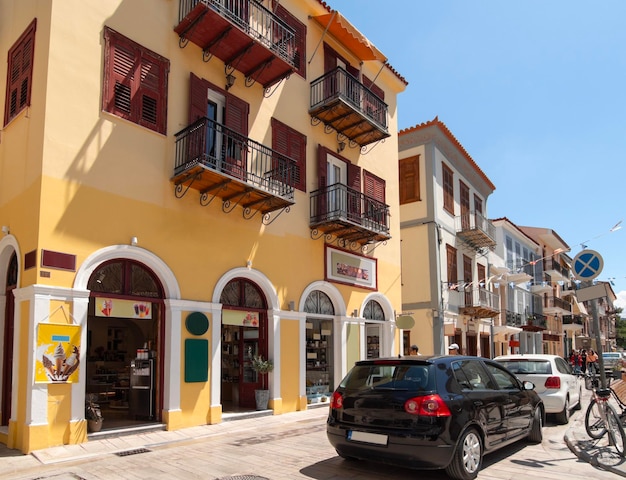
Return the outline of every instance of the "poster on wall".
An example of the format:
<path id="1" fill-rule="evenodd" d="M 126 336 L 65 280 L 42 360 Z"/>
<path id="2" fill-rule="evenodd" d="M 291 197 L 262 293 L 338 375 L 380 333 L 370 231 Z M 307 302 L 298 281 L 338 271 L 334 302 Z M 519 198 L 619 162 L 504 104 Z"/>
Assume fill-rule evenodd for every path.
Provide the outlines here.
<path id="1" fill-rule="evenodd" d="M 369 289 L 377 290 L 377 266 L 376 259 L 360 256 L 347 251 L 340 250 L 326 245 L 326 280 L 346 284 L 358 286 Z"/>
<path id="2" fill-rule="evenodd" d="M 225 325 L 229 325 L 249 327 L 259 328 L 259 316 L 257 312 L 242 311 L 230 310 L 222 310 L 222 323 Z"/>
<path id="3" fill-rule="evenodd" d="M 104 298 L 101 297 L 96 299 L 95 315 L 99 317 L 131 318 L 148 319 L 152 318 L 151 308 L 152 304 L 149 302 Z"/>
<path id="4" fill-rule="evenodd" d="M 35 379 L 36 383 L 73 383 L 78 382 L 78 378 L 80 354 L 80 340 L 81 328 L 77 325 L 46 323 L 39 323 L 37 337 L 36 360 Z"/>

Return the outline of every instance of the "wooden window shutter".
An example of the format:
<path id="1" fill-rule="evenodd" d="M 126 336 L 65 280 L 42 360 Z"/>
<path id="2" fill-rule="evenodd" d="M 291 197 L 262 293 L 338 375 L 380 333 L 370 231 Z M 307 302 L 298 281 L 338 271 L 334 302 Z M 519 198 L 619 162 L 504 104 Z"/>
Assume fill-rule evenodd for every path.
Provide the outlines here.
<path id="1" fill-rule="evenodd" d="M 327 159 L 326 161 L 327 154 L 327 150 L 319 144 L 317 149 L 318 155 L 318 163 L 317 161 L 318 169 L 318 184 L 319 188 L 323 188 L 323 187 L 327 186 Z"/>
<path id="2" fill-rule="evenodd" d="M 31 98 L 33 71 L 34 47 L 36 24 L 36 20 L 35 18 L 8 52 L 8 72 L 4 123 L 5 125 L 26 107 L 30 106 Z"/>
<path id="3" fill-rule="evenodd" d="M 189 120 L 190 125 L 200 118 L 205 118 L 207 113 L 208 91 L 209 86 L 208 82 L 191 73 L 190 76 L 190 97 Z"/>
<path id="4" fill-rule="evenodd" d="M 284 7 L 275 0 L 274 2 L 275 8 L 275 14 L 287 24 L 295 30 L 295 52 L 293 52 L 294 63 L 296 68 L 296 72 L 304 78 L 306 78 L 306 38 L 307 30 L 306 25 L 301 22 Z"/>
<path id="5" fill-rule="evenodd" d="M 419 154 L 417 156 L 401 159 L 399 163 L 399 182 L 400 204 L 404 204 L 421 200 L 420 199 L 419 180 Z"/>
<path id="6" fill-rule="evenodd" d="M 364 76 L 363 77 L 363 82 L 364 86 L 368 88 L 368 89 L 382 100 L 384 100 L 384 90 L 372 82 L 368 77 Z"/>
<path id="7" fill-rule="evenodd" d="M 293 187 L 306 192 L 306 181 L 305 177 L 306 167 L 306 137 L 288 126 L 277 120 L 272 117 L 272 149 L 291 158 L 296 162 L 295 167 L 292 173 L 293 177 Z"/>
<path id="8" fill-rule="evenodd" d="M 225 126 L 240 134 L 247 136 L 248 134 L 248 117 L 249 107 L 248 103 L 231 94 L 227 94 L 226 97 L 225 116 L 224 121 Z"/>
<path id="9" fill-rule="evenodd" d="M 365 170 L 364 169 L 363 176 L 364 186 L 363 193 L 368 196 L 382 203 L 385 203 L 385 181 L 382 179 Z"/>
<path id="10" fill-rule="evenodd" d="M 102 96 L 103 110 L 163 134 L 166 134 L 167 102 L 167 92 L 169 68 L 169 61 L 164 58 L 105 26 L 105 66 L 104 91 Z"/>

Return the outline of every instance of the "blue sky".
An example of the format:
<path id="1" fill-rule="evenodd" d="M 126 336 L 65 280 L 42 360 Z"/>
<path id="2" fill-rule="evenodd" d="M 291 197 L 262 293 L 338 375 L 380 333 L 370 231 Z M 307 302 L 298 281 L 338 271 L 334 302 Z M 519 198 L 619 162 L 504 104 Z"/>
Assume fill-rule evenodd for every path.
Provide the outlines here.
<path id="1" fill-rule="evenodd" d="M 622 0 L 605 0 L 598 2 L 563 0 L 511 2 L 499 0 L 395 0 L 387 2 L 372 0 L 329 0 L 326 4 L 342 13 L 386 56 L 394 69 L 410 83 L 399 97 L 399 128 L 404 129 L 439 116 L 497 188 L 487 201 L 489 218 L 507 217 L 516 225 L 552 228 L 571 248 L 569 254 L 572 258 L 586 246 L 602 255 L 605 264 L 598 280 L 613 280 L 613 290 L 623 299 L 617 306 L 626 306 L 626 220 L 624 194 L 626 143 L 626 3 Z M 609 231 L 623 219 L 622 229 Z"/>

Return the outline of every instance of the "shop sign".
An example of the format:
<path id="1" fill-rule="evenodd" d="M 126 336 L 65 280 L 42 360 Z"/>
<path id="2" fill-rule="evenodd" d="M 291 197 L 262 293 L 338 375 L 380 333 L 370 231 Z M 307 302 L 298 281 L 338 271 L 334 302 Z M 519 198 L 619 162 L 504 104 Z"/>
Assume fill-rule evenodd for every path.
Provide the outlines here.
<path id="1" fill-rule="evenodd" d="M 222 310 L 222 324 L 229 325 L 251 327 L 259 328 L 259 317 L 258 312 L 253 312 L 230 310 Z"/>
<path id="2" fill-rule="evenodd" d="M 517 340 L 510 340 L 509 342 L 509 346 L 512 347 L 518 347 L 520 346 L 520 342 Z"/>
<path id="3" fill-rule="evenodd" d="M 75 325 L 48 323 L 39 323 L 37 331 L 37 340 L 35 374 L 35 383 L 73 383 L 78 382 L 80 353 L 80 337 L 81 329 L 79 325 Z"/>
<path id="4" fill-rule="evenodd" d="M 377 288 L 377 263 L 376 259 L 358 255 L 345 251 L 326 246 L 326 262 L 325 266 L 326 280 L 338 283 L 357 286 L 374 290 Z"/>
<path id="5" fill-rule="evenodd" d="M 141 302 L 129 300 L 102 298 L 100 296 L 96 301 L 95 313 L 97 317 L 133 318 L 146 319 L 152 319 L 151 305 L 152 306 L 151 302 Z"/>

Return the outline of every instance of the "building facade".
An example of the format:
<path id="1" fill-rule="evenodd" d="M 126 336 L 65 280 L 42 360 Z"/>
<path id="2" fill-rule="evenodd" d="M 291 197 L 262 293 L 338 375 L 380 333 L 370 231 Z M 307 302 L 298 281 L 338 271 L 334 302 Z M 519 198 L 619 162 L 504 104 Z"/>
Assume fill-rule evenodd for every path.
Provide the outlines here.
<path id="1" fill-rule="evenodd" d="M 172 429 L 220 422 L 228 408 L 256 409 L 255 390 L 269 390 L 269 408 L 276 414 L 299 410 L 325 398 L 356 359 L 398 354 L 401 339 L 395 321 L 401 306 L 397 142 L 397 97 L 408 85 L 379 50 L 339 13 L 320 0 L 139 0 L 39 2 L 14 0 L 0 3 L 0 49 L 7 58 L 0 69 L 3 121 L 0 136 L 0 328 L 1 403 L 0 441 L 24 452 L 50 446 L 86 442 L 85 398 L 95 398 L 106 412 L 103 426 L 154 423 Z M 271 359 L 275 368 L 265 376 L 252 369 L 253 358 Z"/>
<path id="2" fill-rule="evenodd" d="M 491 329 L 493 320 L 500 312 L 499 296 L 488 288 L 489 253 L 496 245 L 495 228 L 487 216 L 487 199 L 496 188 L 442 121 L 436 119 L 399 132 L 400 202 L 402 253 L 402 292 L 403 312 L 413 317 L 415 323 L 404 335 L 404 341 L 418 344 L 422 353 L 444 353 L 453 342 L 459 345 L 462 353 L 491 357 Z"/>

